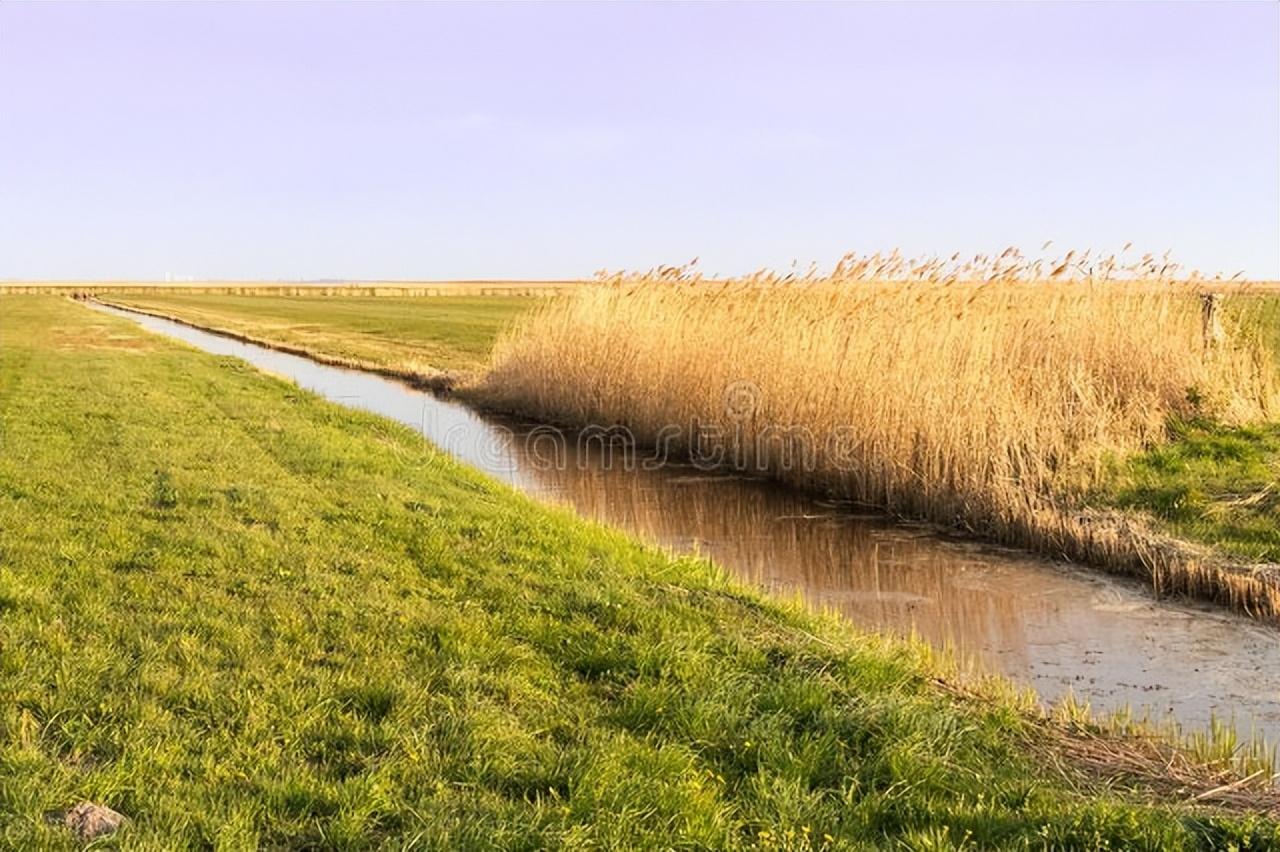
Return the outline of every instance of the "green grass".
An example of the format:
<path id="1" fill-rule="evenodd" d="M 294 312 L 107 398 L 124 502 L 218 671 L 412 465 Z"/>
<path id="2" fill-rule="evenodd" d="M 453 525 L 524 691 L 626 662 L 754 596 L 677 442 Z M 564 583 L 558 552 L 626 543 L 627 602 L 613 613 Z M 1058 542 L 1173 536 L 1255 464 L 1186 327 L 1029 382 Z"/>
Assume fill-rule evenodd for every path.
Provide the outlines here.
<path id="1" fill-rule="evenodd" d="M 1235 429 L 1207 423 L 1175 424 L 1172 442 L 1129 459 L 1116 471 L 1107 499 L 1112 505 L 1149 512 L 1162 521 L 1167 530 L 1180 537 L 1208 544 L 1230 554 L 1252 561 L 1280 561 L 1280 423 Z"/>
<path id="2" fill-rule="evenodd" d="M 69 302 L 43 297 L 4 297 L 0 310 L 0 848 L 72 848 L 73 840 L 47 817 L 85 798 L 112 806 L 132 820 L 113 842 L 130 849 L 221 848 L 867 848 L 951 849 L 965 844 L 1014 848 L 1263 848 L 1280 840 L 1272 822 L 1143 804 L 1066 781 L 1028 749 L 1038 730 L 1010 699 L 962 700 L 934 687 L 924 650 L 867 637 L 740 589 L 703 560 L 676 559 L 527 499 L 457 464 L 398 424 L 338 407 L 236 361 L 195 352 Z"/>
<path id="3" fill-rule="evenodd" d="M 1156 518 L 1164 529 L 1176 536 L 1212 546 L 1224 553 L 1250 561 L 1280 561 L 1280 424 L 1273 423 L 1235 429 L 1211 422 L 1171 423 L 1170 441 L 1116 464 L 1108 485 L 1094 498 L 1105 504 L 1148 513 Z M 1228 300 L 1228 317 L 1261 335 L 1269 344 L 1280 366 L 1280 297 L 1255 295 Z"/>
<path id="4" fill-rule="evenodd" d="M 107 296 L 107 301 L 180 318 L 204 327 L 235 332 L 261 341 L 288 346 L 355 365 L 422 373 L 475 370 L 484 366 L 495 336 L 511 319 L 538 302 L 538 297 L 514 296 L 342 297 L 298 297 L 223 295 L 150 295 L 146 296 Z"/>
<path id="5" fill-rule="evenodd" d="M 1254 294 L 1228 300 L 1227 304 L 1228 316 L 1239 319 L 1245 326 L 1256 330 L 1269 344 L 1272 351 L 1280 363 L 1280 295 Z"/>

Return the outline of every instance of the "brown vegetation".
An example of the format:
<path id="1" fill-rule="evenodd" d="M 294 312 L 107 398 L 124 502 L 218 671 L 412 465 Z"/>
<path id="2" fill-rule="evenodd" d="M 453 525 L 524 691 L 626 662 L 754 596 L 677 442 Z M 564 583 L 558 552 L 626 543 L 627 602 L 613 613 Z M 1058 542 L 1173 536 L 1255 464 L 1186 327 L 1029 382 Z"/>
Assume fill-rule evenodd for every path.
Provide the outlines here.
<path id="1" fill-rule="evenodd" d="M 697 452 L 711 434 L 728 463 L 903 514 L 958 525 L 985 536 L 1145 577 L 1161 592 L 1183 592 L 1223 600 L 1258 615 L 1280 615 L 1280 588 L 1262 572 L 1230 566 L 1175 542 L 1158 540 L 1135 520 L 1084 511 L 1082 497 L 1096 482 L 1105 459 L 1161 440 L 1171 418 L 1211 416 L 1230 423 L 1274 417 L 1280 406 L 1275 367 L 1265 346 L 1228 320 L 1221 343 L 1206 347 L 1201 320 L 1202 281 L 1172 281 L 1173 265 L 1150 257 L 1129 265 L 1072 254 L 1054 263 L 1030 263 L 1014 251 L 964 264 L 885 257 L 847 258 L 830 274 L 759 275 L 711 283 L 683 268 L 607 277 L 529 314 L 498 342 L 492 371 L 475 393 L 489 404 L 564 423 L 623 424 L 641 441 L 673 440 L 685 452 Z"/>

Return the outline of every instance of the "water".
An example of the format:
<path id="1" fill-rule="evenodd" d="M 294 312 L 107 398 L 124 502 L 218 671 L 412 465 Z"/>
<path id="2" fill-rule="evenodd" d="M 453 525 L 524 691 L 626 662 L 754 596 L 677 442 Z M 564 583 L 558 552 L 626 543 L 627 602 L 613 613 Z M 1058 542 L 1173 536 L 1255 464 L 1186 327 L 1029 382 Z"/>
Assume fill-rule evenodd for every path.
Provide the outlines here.
<path id="1" fill-rule="evenodd" d="M 864 628 L 898 634 L 914 632 L 925 640 L 1034 688 L 1048 702 L 1071 692 L 1102 714 L 1125 706 L 1156 720 L 1172 719 L 1189 729 L 1205 728 L 1213 717 L 1234 722 L 1242 735 L 1261 734 L 1271 743 L 1280 742 L 1280 631 L 1212 607 L 1154 599 L 1141 585 L 1011 550 L 948 537 L 754 479 L 668 463 L 650 470 L 640 457 L 537 425 L 486 417 L 464 406 L 375 375 L 326 365 L 149 316 L 99 307 L 214 354 L 235 356 L 337 402 L 386 416 L 411 426 L 459 459 L 543 500 L 567 504 L 584 516 L 611 524 L 676 550 L 706 554 L 742 579 L 777 594 L 798 595 L 815 607 L 833 609 Z"/>

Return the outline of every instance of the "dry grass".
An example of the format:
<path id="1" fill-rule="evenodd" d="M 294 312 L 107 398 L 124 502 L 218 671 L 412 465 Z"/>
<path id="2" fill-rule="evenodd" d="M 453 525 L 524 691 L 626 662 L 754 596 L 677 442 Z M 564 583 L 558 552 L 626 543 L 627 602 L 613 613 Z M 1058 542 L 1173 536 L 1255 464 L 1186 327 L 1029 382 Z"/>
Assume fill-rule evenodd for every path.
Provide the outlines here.
<path id="1" fill-rule="evenodd" d="M 1134 720 L 1125 713 L 1099 718 L 1087 703 L 1080 703 L 1069 694 L 1046 713 L 1033 694 L 1021 696 L 1000 678 L 931 677 L 933 686 L 961 701 L 978 703 L 1009 702 L 1020 704 L 1028 726 L 1024 743 L 1056 776 L 1084 792 L 1099 783 L 1154 801 L 1179 801 L 1191 805 L 1203 805 L 1280 818 L 1280 790 L 1275 751 L 1261 740 L 1242 742 L 1233 726 L 1216 721 L 1206 730 L 1187 734 L 1175 728 Z"/>
<path id="2" fill-rule="evenodd" d="M 1230 424 L 1272 417 L 1280 410 L 1276 373 L 1265 345 L 1228 322 L 1223 342 L 1210 348 L 1203 341 L 1200 298 L 1205 281 L 1172 281 L 1173 266 L 1149 257 L 1123 268 L 1111 257 L 1091 264 L 1085 254 L 1037 266 L 1013 252 L 964 264 L 907 261 L 898 257 L 846 258 L 831 274 L 760 275 L 711 283 L 683 268 L 607 277 L 529 315 L 497 343 L 492 370 L 476 394 L 492 405 L 559 422 L 625 425 L 642 442 L 662 442 L 749 469 L 911 516 L 962 526 L 983 535 L 1147 577 L 1161 590 L 1221 599 L 1259 615 L 1280 615 L 1280 592 L 1262 575 L 1230 568 L 1172 542 L 1157 540 L 1132 520 L 1083 512 L 1080 496 L 1096 483 L 1107 453 L 1127 453 L 1163 439 L 1170 418 L 1212 416 Z"/>
<path id="3" fill-rule="evenodd" d="M 1178 746 L 1157 735 L 1100 733 L 1096 725 L 1089 723 L 1059 723 L 1036 726 L 1035 739 L 1027 744 L 1064 778 L 1077 773 L 1083 778 L 1144 791 L 1156 801 L 1180 800 L 1188 804 L 1206 804 L 1230 810 L 1262 814 L 1270 818 L 1280 817 L 1280 791 L 1275 784 L 1277 778 L 1266 756 L 1250 755 L 1248 747 L 1223 758 L 1211 758 L 1196 754 L 1193 750 Z"/>

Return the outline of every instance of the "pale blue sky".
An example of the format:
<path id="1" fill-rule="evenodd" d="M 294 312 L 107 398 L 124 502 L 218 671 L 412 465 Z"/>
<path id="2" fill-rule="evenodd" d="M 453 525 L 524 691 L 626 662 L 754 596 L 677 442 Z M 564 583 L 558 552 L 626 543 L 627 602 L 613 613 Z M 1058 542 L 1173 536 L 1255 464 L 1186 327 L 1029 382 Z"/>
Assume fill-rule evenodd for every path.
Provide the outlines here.
<path id="1" fill-rule="evenodd" d="M 0 278 L 308 277 L 391 278 L 559 277 L 701 259 L 709 274 L 835 259 L 845 251 L 966 252 L 1043 244 L 1111 249 L 1128 241 L 1207 270 L 1280 278 L 1280 5 L 1273 3 L 712 5 L 24 4 L 0 3 Z"/>

